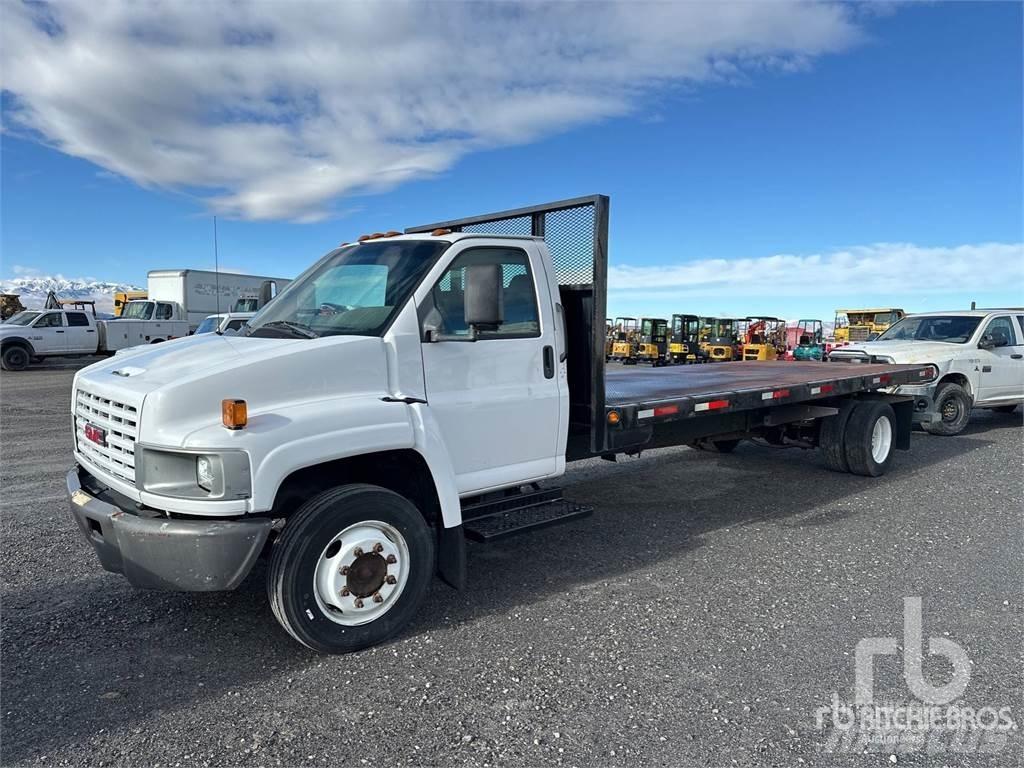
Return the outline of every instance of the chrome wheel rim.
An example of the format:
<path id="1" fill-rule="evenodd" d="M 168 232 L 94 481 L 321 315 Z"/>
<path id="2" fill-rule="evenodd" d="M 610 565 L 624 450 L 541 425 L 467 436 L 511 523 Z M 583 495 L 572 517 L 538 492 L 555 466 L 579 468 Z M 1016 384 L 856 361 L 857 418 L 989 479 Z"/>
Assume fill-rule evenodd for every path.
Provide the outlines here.
<path id="1" fill-rule="evenodd" d="M 393 525 L 380 521 L 363 521 L 346 528 L 335 536 L 323 550 L 317 562 L 313 582 L 314 592 L 318 605 L 325 616 L 336 623 L 348 626 L 358 626 L 378 619 L 395 605 L 406 585 L 409 574 L 409 548 L 403 536 Z"/>
<path id="2" fill-rule="evenodd" d="M 875 423 L 873 427 L 871 439 L 871 449 L 872 457 L 876 463 L 880 464 L 884 463 L 890 452 L 892 443 L 892 425 L 889 419 L 885 417 L 881 417 Z"/>

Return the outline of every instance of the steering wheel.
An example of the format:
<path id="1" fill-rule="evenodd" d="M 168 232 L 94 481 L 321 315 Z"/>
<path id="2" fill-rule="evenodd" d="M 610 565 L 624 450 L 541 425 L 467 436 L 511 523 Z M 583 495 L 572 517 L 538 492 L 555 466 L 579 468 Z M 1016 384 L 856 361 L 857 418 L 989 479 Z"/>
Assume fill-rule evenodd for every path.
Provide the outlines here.
<path id="1" fill-rule="evenodd" d="M 327 302 L 322 302 L 319 306 L 319 315 L 333 315 L 342 312 L 346 312 L 352 310 L 351 306 Z"/>

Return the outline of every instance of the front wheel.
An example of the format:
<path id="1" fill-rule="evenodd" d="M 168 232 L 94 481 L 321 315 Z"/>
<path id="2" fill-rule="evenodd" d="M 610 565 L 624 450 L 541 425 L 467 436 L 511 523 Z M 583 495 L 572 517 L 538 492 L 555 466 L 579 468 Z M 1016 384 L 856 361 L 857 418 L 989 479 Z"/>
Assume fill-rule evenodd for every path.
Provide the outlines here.
<path id="1" fill-rule="evenodd" d="M 324 653 L 347 653 L 380 643 L 398 632 L 411 620 L 424 600 L 434 569 L 434 546 L 429 526 L 414 505 L 401 495 L 377 486 L 357 484 L 330 489 L 307 501 L 287 522 L 280 538 L 274 543 L 267 580 L 268 596 L 276 618 L 295 639 L 312 649 Z"/>
<path id="2" fill-rule="evenodd" d="M 958 434 L 963 431 L 968 422 L 972 405 L 970 397 L 962 386 L 951 382 L 947 382 L 939 386 L 934 399 L 936 410 L 941 419 L 921 424 L 924 430 L 932 435 L 950 436 Z"/>
<path id="3" fill-rule="evenodd" d="M 28 367 L 30 360 L 29 352 L 23 346 L 17 345 L 11 345 L 4 349 L 0 357 L 0 361 L 4 370 L 15 371 L 21 371 Z"/>

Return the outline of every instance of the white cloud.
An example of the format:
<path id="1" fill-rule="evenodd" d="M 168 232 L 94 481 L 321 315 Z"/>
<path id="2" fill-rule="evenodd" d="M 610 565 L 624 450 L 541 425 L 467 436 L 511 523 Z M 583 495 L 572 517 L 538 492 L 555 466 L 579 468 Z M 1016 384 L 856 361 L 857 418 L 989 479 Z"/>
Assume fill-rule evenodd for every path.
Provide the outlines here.
<path id="1" fill-rule="evenodd" d="M 888 296 L 927 296 L 1001 293 L 1006 295 L 1021 294 L 1024 286 L 1024 243 L 989 243 L 928 247 L 905 243 L 878 243 L 807 255 L 780 255 L 735 259 L 706 259 L 662 266 L 640 266 L 610 265 L 608 278 L 610 301 L 637 301 L 645 299 L 729 297 L 877 297 L 883 306 Z"/>
<path id="2" fill-rule="evenodd" d="M 739 3 L 634 3 L 574 4 L 244 2 L 127 4 L 92 0 L 49 5 L 5 3 L 0 45 L 4 89 L 13 95 L 12 122 L 66 152 L 140 184 L 183 190 L 200 195 L 219 213 L 253 219 L 314 220 L 332 214 L 332 201 L 351 193 L 379 190 L 450 168 L 460 157 L 483 148 L 526 142 L 554 132 L 647 108 L 657 114 L 657 96 L 680 83 L 737 82 L 753 71 L 804 69 L 815 56 L 843 50 L 860 40 L 855 7 L 788 0 Z"/>

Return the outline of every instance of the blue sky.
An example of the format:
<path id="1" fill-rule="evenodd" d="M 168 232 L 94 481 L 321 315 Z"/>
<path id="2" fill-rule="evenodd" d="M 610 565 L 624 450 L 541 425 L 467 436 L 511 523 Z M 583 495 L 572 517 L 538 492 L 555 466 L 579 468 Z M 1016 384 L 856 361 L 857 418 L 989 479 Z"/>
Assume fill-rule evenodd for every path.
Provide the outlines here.
<path id="1" fill-rule="evenodd" d="M 612 196 L 610 313 L 763 313 L 828 319 L 837 305 L 899 305 L 915 310 L 1024 302 L 1022 198 L 1022 5 L 1015 2 L 843 8 L 841 18 L 810 16 L 806 6 L 726 32 L 744 45 L 702 49 L 701 29 L 726 23 L 701 17 L 672 20 L 694 33 L 666 39 L 669 65 L 646 59 L 642 44 L 604 52 L 621 64 L 611 76 L 537 74 L 533 94 L 508 115 L 466 85 L 474 114 L 454 125 L 437 116 L 429 94 L 410 111 L 414 130 L 402 125 L 411 87 L 404 74 L 370 73 L 398 91 L 394 104 L 365 103 L 376 119 L 338 143 L 306 134 L 337 167 L 322 187 L 305 185 L 310 174 L 287 155 L 305 151 L 268 137 L 255 123 L 227 136 L 208 130 L 211 155 L 177 162 L 133 147 L 179 115 L 178 96 L 153 105 L 128 93 L 110 93 L 110 72 L 81 82 L 111 104 L 109 110 L 67 107 L 68 95 L 47 91 L 30 70 L 5 79 L 2 149 L 2 278 L 53 273 L 144 283 L 147 269 L 212 266 L 212 211 L 218 210 L 221 265 L 230 269 L 291 277 L 337 243 L 367 232 L 597 192 Z M 69 34 L 82 24 L 81 40 L 103 46 L 118 33 L 69 12 L 61 20 Z M 171 93 L 188 95 L 202 73 L 180 69 L 152 74 Z M 257 19 L 282 40 L 306 31 L 299 22 Z M 204 148 L 211 104 L 206 100 L 203 119 L 189 127 Z M 44 56 L 46 37 L 20 56 Z M 466 62 L 456 57 L 449 77 L 459 79 Z M 147 118 L 162 109 L 168 117 L 154 129 Z M 103 144 L 112 124 L 125 135 Z M 543 115 L 523 117 L 540 98 Z M 330 103 L 321 86 L 317 116 Z M 351 115 L 326 127 L 347 130 Z M 767 49 L 751 58 L 742 46 Z"/>

